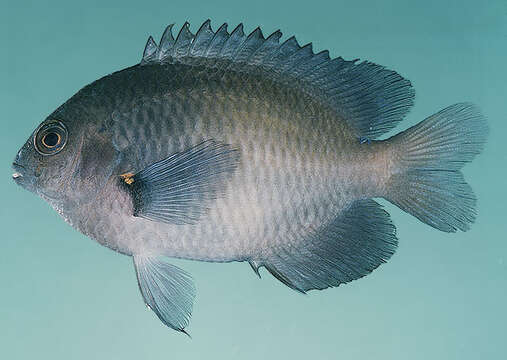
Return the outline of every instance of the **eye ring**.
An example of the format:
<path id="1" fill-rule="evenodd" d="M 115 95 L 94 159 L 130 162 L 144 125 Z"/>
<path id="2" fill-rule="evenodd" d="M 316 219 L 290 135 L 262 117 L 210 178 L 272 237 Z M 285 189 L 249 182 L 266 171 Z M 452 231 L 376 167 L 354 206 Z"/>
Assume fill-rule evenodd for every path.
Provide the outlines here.
<path id="1" fill-rule="evenodd" d="M 34 144 L 37 151 L 42 155 L 52 155 L 56 154 L 62 150 L 65 146 L 67 141 L 68 132 L 65 126 L 61 121 L 54 121 L 48 122 L 43 124 L 36 130 L 34 138 Z"/>

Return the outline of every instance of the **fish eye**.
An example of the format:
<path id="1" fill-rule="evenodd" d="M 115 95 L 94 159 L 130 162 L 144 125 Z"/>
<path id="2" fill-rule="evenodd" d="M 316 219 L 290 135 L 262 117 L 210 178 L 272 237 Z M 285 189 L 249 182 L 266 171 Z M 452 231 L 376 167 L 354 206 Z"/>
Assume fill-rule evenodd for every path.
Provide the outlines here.
<path id="1" fill-rule="evenodd" d="M 58 142 L 59 144 L 61 140 L 61 136 L 58 134 L 54 132 L 51 132 L 43 136 L 42 141 L 43 145 L 47 147 L 48 148 L 52 148 L 58 145 Z"/>
<path id="2" fill-rule="evenodd" d="M 63 149 L 66 144 L 67 140 L 67 130 L 63 123 L 56 121 L 51 122 L 43 124 L 37 130 L 34 139 L 35 147 L 38 152 L 43 155 L 53 155 L 59 152 Z"/>

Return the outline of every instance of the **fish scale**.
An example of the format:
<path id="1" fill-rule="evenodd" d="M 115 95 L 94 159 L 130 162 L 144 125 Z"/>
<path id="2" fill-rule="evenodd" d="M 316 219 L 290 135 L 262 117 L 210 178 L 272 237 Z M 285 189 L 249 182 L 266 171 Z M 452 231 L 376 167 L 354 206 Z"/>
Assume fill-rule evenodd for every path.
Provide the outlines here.
<path id="1" fill-rule="evenodd" d="M 301 47 L 293 36 L 282 43 L 279 30 L 265 38 L 259 27 L 247 36 L 240 24 L 229 34 L 226 23 L 214 32 L 207 20 L 194 35 L 186 22 L 175 39 L 169 25 L 158 45 L 150 36 L 139 64 L 101 78 L 81 90 L 56 110 L 36 129 L 16 156 L 14 181 L 48 201 L 70 225 L 107 247 L 133 257 L 139 288 L 145 302 L 166 326 L 186 333 L 196 289 L 189 274 L 165 261 L 170 257 L 216 262 L 247 261 L 258 276 L 261 266 L 290 288 L 300 292 L 337 286 L 367 275 L 391 257 L 397 248 L 396 231 L 389 215 L 373 198 L 383 197 L 432 227 L 446 232 L 467 231 L 475 218 L 476 198 L 459 169 L 481 151 L 487 138 L 487 124 L 477 108 L 469 103 L 454 104 L 386 140 L 375 140 L 398 125 L 413 104 L 414 92 L 409 81 L 393 71 L 372 63 L 330 58 L 326 50 L 315 55 L 310 44 Z M 45 143 L 46 136 L 57 141 L 52 147 Z"/>

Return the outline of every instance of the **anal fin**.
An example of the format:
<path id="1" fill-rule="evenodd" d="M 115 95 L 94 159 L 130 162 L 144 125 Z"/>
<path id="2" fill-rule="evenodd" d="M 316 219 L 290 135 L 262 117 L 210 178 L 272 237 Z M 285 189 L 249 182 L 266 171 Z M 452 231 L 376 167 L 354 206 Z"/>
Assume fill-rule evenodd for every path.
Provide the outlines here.
<path id="1" fill-rule="evenodd" d="M 188 324 L 190 319 L 196 291 L 193 281 L 190 275 L 181 269 L 168 263 L 162 259 L 157 257 L 149 257 L 134 255 L 134 263 L 139 287 L 145 303 L 158 317 L 165 325 L 175 330 L 188 334 L 184 329 Z"/>
<path id="2" fill-rule="evenodd" d="M 358 200 L 326 226 L 316 231 L 301 237 L 298 242 L 272 250 L 272 256 L 257 262 L 283 283 L 295 290 L 304 293 L 313 289 L 323 289 L 336 286 L 363 277 L 388 260 L 396 250 L 397 244 L 396 232 L 388 214 L 379 204 L 372 200 Z"/>

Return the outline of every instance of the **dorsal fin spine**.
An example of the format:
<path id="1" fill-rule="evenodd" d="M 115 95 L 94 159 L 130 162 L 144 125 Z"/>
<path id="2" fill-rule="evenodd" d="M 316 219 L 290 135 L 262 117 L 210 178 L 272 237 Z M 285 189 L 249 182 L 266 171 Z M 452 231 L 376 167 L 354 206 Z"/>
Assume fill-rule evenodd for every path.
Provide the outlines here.
<path id="1" fill-rule="evenodd" d="M 239 24 L 233 31 L 225 43 L 222 49 L 221 57 L 229 60 L 233 58 L 235 54 L 239 49 L 239 46 L 242 45 L 241 39 L 244 37 L 243 24 Z"/>
<path id="2" fill-rule="evenodd" d="M 311 43 L 303 46 L 298 49 L 286 62 L 282 67 L 281 65 L 280 73 L 293 73 L 297 78 L 304 70 L 304 66 L 306 61 L 310 60 L 313 55 L 312 45 Z"/>
<path id="3" fill-rule="evenodd" d="M 251 65 L 259 65 L 264 64 L 265 60 L 275 52 L 278 47 L 279 39 L 281 38 L 282 34 L 279 29 L 266 38 L 262 45 L 254 52 L 250 58 Z"/>
<path id="4" fill-rule="evenodd" d="M 235 59 L 236 61 L 241 62 L 247 63 L 250 58 L 255 54 L 255 52 L 262 44 L 265 39 L 259 27 L 257 27 L 254 31 L 250 33 L 244 42 L 244 45 L 240 48 L 236 54 Z M 243 53 L 246 53 L 242 56 L 239 56 Z"/>
<path id="5" fill-rule="evenodd" d="M 158 47 L 155 42 L 153 38 L 153 37 L 150 36 L 145 46 L 145 48 L 143 52 L 143 62 L 148 62 L 153 59 L 156 55 L 158 51 Z"/>
<path id="6" fill-rule="evenodd" d="M 175 42 L 175 40 L 172 33 L 172 29 L 174 25 L 175 24 L 171 24 L 166 27 L 159 44 L 159 53 L 157 57 L 160 61 L 161 60 L 165 57 L 166 53 L 170 51 L 173 47 Z"/>
<path id="7" fill-rule="evenodd" d="M 202 56 L 205 51 L 208 47 L 212 39 L 214 34 L 211 28 L 209 19 L 204 22 L 196 34 L 194 40 L 192 44 L 189 52 L 190 56 Z"/>
<path id="8" fill-rule="evenodd" d="M 212 39 L 211 40 L 207 50 L 206 51 L 205 56 L 208 57 L 216 57 L 223 47 L 229 36 L 227 29 L 228 26 L 227 23 L 223 23 L 215 33 Z"/>
<path id="9" fill-rule="evenodd" d="M 186 21 L 180 30 L 177 37 L 173 48 L 173 52 L 172 56 L 177 58 L 184 57 L 188 55 L 188 51 L 194 36 L 189 29 L 190 24 Z"/>

